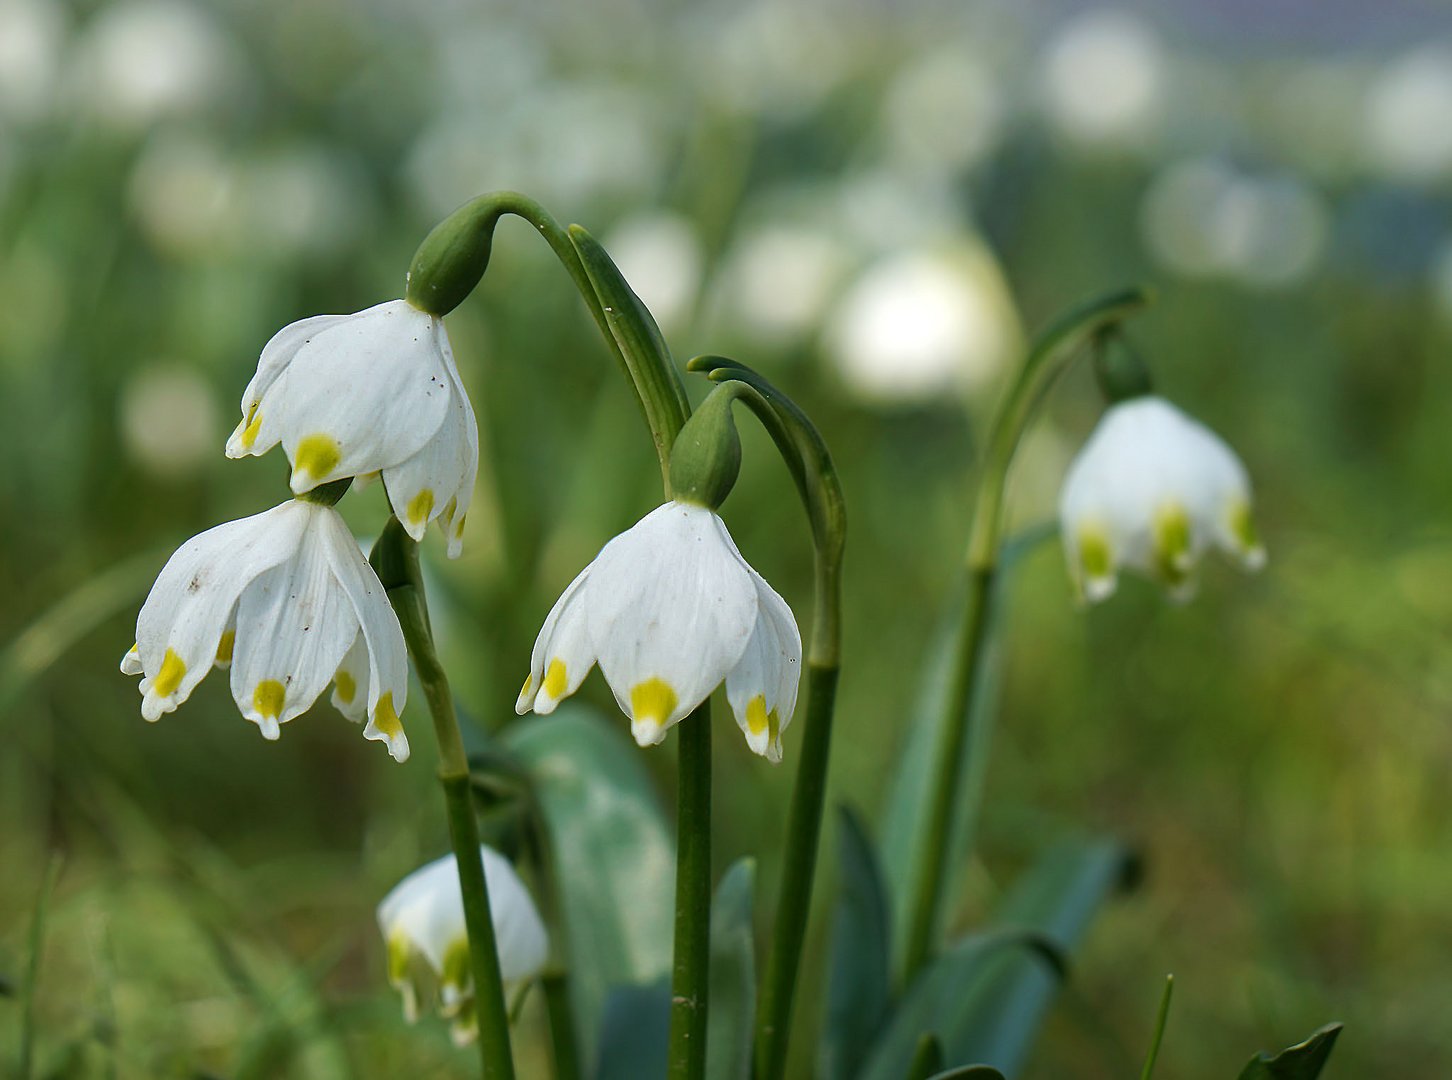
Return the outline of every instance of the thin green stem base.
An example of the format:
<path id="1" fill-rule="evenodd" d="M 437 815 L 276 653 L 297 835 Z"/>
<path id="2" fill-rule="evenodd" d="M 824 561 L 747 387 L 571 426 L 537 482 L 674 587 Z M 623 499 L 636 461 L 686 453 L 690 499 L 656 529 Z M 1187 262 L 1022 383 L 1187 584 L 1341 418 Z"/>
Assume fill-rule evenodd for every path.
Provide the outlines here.
<path id="1" fill-rule="evenodd" d="M 672 989 L 668 1051 L 668 1076 L 673 1080 L 698 1080 L 705 1074 L 709 965 L 711 888 L 711 752 L 710 701 L 704 703 L 677 726 L 679 749 L 677 860 Z"/>

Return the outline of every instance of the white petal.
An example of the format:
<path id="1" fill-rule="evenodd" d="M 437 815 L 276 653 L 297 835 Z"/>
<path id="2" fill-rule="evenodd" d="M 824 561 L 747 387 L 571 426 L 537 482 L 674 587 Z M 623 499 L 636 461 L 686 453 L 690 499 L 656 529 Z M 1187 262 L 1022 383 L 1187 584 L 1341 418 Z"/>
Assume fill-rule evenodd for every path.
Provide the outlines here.
<path id="1" fill-rule="evenodd" d="M 439 323 L 439 334 L 451 395 L 450 405 L 438 430 L 419 451 L 400 463 L 384 470 L 383 477 L 395 515 L 415 542 L 421 542 L 429 522 L 439 518 L 448 536 L 451 557 L 456 557 L 461 547 L 458 539 L 472 494 L 478 466 L 477 422 L 472 406 L 459 378 L 443 326 Z"/>
<path id="2" fill-rule="evenodd" d="M 602 670 L 621 707 L 632 720 L 632 733 L 642 746 L 661 742 L 667 729 L 699 705 L 740 660 L 756 622 L 758 601 L 751 577 L 736 554 L 721 519 L 703 507 L 669 501 L 605 546 L 593 565 L 588 589 L 587 628 Z"/>
<path id="3" fill-rule="evenodd" d="M 340 663 L 334 677 L 334 689 L 330 699 L 332 706 L 354 723 L 363 723 L 368 715 L 369 666 L 366 640 L 360 627 L 354 641 Z"/>
<path id="4" fill-rule="evenodd" d="M 264 453 L 278 442 L 277 429 L 272 429 L 270 441 L 261 440 L 261 425 L 254 410 L 258 407 L 264 396 L 291 363 L 298 351 L 326 328 L 353 317 L 349 315 L 320 315 L 294 322 L 276 333 L 263 349 L 256 372 L 245 390 L 241 400 L 242 420 L 229 439 L 226 448 L 227 457 L 233 458 Z"/>
<path id="5" fill-rule="evenodd" d="M 130 676 L 140 675 L 144 673 L 144 669 L 137 646 L 134 646 L 124 654 L 119 668 L 123 674 Z"/>
<path id="6" fill-rule="evenodd" d="M 791 721 L 797 697 L 801 667 L 801 641 L 794 617 L 785 601 L 752 569 L 751 574 L 758 593 L 759 611 L 755 629 L 740 662 L 726 677 L 727 698 L 751 750 L 776 763 L 782 759 L 781 736 Z"/>
<path id="7" fill-rule="evenodd" d="M 438 430 L 448 410 L 452 393 L 441 346 L 442 323 L 402 301 L 391 301 L 329 326 L 307 341 L 260 400 L 258 444 L 266 446 L 280 439 L 293 466 L 292 487 L 296 493 L 338 478 L 385 469 L 398 464 L 419 451 Z"/>
<path id="8" fill-rule="evenodd" d="M 231 679 L 232 694 L 241 712 L 270 739 L 278 737 L 279 725 L 308 710 L 329 682 L 358 631 L 358 620 L 346 593 L 337 584 L 329 564 L 327 526 L 337 514 L 332 508 L 299 502 L 308 512 L 308 524 L 294 557 L 257 577 L 242 593 L 237 607 L 237 635 Z"/>
<path id="9" fill-rule="evenodd" d="M 249 583 L 293 556 L 306 524 L 306 515 L 291 501 L 263 513 L 221 525 L 188 540 L 164 566 L 138 616 L 135 650 L 144 673 L 142 713 L 149 721 L 177 707 L 211 668 L 239 596 Z M 133 671 L 138 664 L 128 660 L 122 670 Z"/>
<path id="10" fill-rule="evenodd" d="M 522 714 L 531 710 L 543 715 L 552 712 L 559 701 L 574 693 L 595 664 L 596 658 L 590 641 L 586 616 L 586 584 L 593 562 L 571 582 L 549 613 L 533 648 L 530 673 L 517 699 L 515 712 Z"/>
<path id="11" fill-rule="evenodd" d="M 335 580 L 347 596 L 366 646 L 368 661 L 368 723 L 364 731 L 365 738 L 385 742 L 395 761 L 404 762 L 409 756 L 408 740 L 399 719 L 407 702 L 408 670 L 406 647 L 398 621 L 381 583 L 363 555 L 340 515 L 330 509 L 326 527 L 328 560 Z"/>

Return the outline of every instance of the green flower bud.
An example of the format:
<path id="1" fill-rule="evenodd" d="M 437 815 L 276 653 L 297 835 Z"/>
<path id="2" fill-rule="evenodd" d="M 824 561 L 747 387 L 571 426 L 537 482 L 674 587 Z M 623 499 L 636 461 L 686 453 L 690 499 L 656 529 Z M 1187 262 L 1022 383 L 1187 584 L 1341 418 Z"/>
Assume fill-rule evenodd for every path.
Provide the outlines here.
<path id="1" fill-rule="evenodd" d="M 731 408 L 738 391 L 728 384 L 716 387 L 688 419 L 675 440 L 671 453 L 670 480 L 673 497 L 678 501 L 693 503 L 714 510 L 722 504 L 734 486 L 741 465 L 741 447 Z"/>
<path id="2" fill-rule="evenodd" d="M 437 317 L 446 315 L 459 305 L 479 283 L 487 267 L 492 249 L 492 235 L 500 214 L 498 197 L 491 195 L 471 200 L 453 212 L 430 232 L 416 251 L 408 273 L 405 298 L 412 306 Z"/>
<path id="3" fill-rule="evenodd" d="M 1108 402 L 1114 404 L 1153 393 L 1153 383 L 1148 367 L 1138 353 L 1121 334 L 1110 332 L 1096 337 L 1093 361 L 1095 374 L 1101 390 Z"/>

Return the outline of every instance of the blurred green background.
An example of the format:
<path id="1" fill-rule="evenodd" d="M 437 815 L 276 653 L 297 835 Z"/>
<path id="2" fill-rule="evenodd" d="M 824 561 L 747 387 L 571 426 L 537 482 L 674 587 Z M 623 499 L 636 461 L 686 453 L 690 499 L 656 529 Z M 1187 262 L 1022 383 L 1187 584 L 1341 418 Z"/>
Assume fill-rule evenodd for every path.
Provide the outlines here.
<path id="1" fill-rule="evenodd" d="M 155 727 L 141 721 L 134 683 L 115 671 L 150 579 L 185 537 L 285 497 L 282 458 L 227 462 L 220 451 L 262 344 L 287 321 L 397 297 L 412 249 L 432 223 L 475 192 L 517 187 L 601 237 L 662 323 L 678 359 L 718 351 L 753 363 L 809 409 L 835 450 L 851 509 L 845 657 L 832 794 L 877 814 L 930 636 L 959 571 L 981 427 L 1027 332 L 1092 292 L 1148 281 L 1160 302 L 1132 328 L 1166 395 L 1222 433 L 1249 465 L 1271 565 L 1252 579 L 1211 560 L 1198 600 L 1178 608 L 1136 580 L 1098 610 L 1076 610 L 1056 543 L 1043 544 L 1013 572 L 1005 685 L 980 846 L 957 922 L 971 926 L 1024 861 L 1056 837 L 1084 827 L 1126 837 L 1145 857 L 1144 887 L 1105 911 L 1024 1076 L 1135 1076 L 1165 972 L 1178 977 L 1161 1078 L 1227 1078 L 1254 1049 L 1284 1046 L 1330 1018 L 1348 1025 L 1327 1075 L 1435 1077 L 1451 1074 L 1452 672 L 1444 658 L 1452 619 L 1452 365 L 1452 26 L 1432 2 L 1143 3 L 1116 9 L 1046 1 L 468 4 L 460 0 L 0 0 L 0 741 L 0 978 L 22 982 L 31 912 L 52 850 L 64 853 L 36 999 L 39 1075 L 465 1075 L 474 1062 L 429 1018 L 410 1033 L 386 984 L 372 908 L 394 881 L 447 846 L 421 701 L 406 710 L 416 754 L 400 768 L 322 703 L 271 746 L 239 719 L 218 677 Z M 464 558 L 446 564 L 437 536 L 426 545 L 443 645 L 464 707 L 483 730 L 518 723 L 510 707 L 539 624 L 559 591 L 607 538 L 655 505 L 659 479 L 640 417 L 565 277 L 527 226 L 506 222 L 482 288 L 449 321 L 486 450 Z M 746 470 L 724 513 L 743 552 L 805 616 L 810 610 L 810 548 L 794 492 L 764 437 L 746 430 Z M 771 885 L 795 759 L 771 769 L 718 717 L 716 857 L 756 853 Z M 1019 526 L 1051 519 L 1062 472 L 1101 408 L 1087 373 L 1063 382 L 1022 454 L 1010 501 Z M 387 512 L 376 486 L 342 504 L 360 537 L 375 534 Z M 519 1053 L 527 1077 L 544 1052 L 537 1005 L 525 1012 Z M 0 997 L 0 1061 L 16 1055 L 19 1006 Z M 811 959 L 800 1030 L 816 1025 L 824 979 Z M 673 753 L 641 752 L 668 797 Z M 602 681 L 581 692 L 615 716 Z M 834 875 L 830 833 L 818 897 Z"/>

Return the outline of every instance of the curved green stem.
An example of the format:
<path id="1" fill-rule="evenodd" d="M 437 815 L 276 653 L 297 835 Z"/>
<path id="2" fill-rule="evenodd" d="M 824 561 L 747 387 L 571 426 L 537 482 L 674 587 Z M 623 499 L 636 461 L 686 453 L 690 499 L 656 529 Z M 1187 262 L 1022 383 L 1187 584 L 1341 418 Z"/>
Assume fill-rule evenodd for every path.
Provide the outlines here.
<path id="1" fill-rule="evenodd" d="M 1039 336 L 997 412 L 985 456 L 967 548 L 968 590 L 943 712 L 937 719 L 937 735 L 927 799 L 927 837 L 913 875 L 910 918 L 903 962 L 904 984 L 910 981 L 931 955 L 939 929 L 947 867 L 956 862 L 956 853 L 947 850 L 960 783 L 964 772 L 963 752 L 968 737 L 969 707 L 987 655 L 991 608 L 1002 540 L 1003 501 L 1009 468 L 1023 434 L 1049 388 L 1071 364 L 1080 347 L 1101 331 L 1143 307 L 1151 299 L 1144 289 L 1128 289 L 1095 299 L 1063 316 Z"/>
<path id="2" fill-rule="evenodd" d="M 439 752 L 439 777 L 444 793 L 452 848 L 457 861 L 474 986 L 482 1075 L 489 1080 L 513 1080 L 513 1071 L 507 1007 L 502 984 L 486 879 L 480 849 L 480 838 L 471 793 L 469 769 L 448 680 L 435 650 L 415 545 L 395 518 L 390 519 L 370 557 L 397 615 L 430 711 Z"/>

